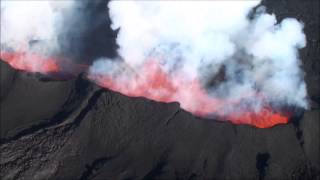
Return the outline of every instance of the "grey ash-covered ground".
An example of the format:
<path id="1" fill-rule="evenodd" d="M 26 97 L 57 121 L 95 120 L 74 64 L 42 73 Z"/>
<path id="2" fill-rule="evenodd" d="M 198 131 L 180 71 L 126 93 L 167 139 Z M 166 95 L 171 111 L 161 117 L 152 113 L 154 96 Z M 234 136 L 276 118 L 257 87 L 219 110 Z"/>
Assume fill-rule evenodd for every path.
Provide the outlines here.
<path id="1" fill-rule="evenodd" d="M 64 81 L 44 80 L 41 75 L 20 72 L 13 69 L 1 61 L 1 95 L 0 99 L 1 107 L 1 116 L 0 173 L 1 179 L 137 179 L 320 179 L 320 36 L 320 2 L 316 0 L 269 0 L 263 2 L 269 12 L 275 12 L 278 18 L 291 17 L 297 18 L 305 23 L 305 31 L 308 41 L 307 48 L 303 49 L 301 53 L 310 102 L 310 109 L 304 112 L 297 113 L 291 123 L 267 129 L 260 129 L 243 125 L 236 125 L 198 118 L 180 109 L 177 103 L 168 104 L 156 102 L 142 98 L 130 98 L 109 90 L 103 89 L 88 81 L 82 76 Z M 89 52 L 88 58 L 97 54 L 113 54 L 99 50 Z M 85 39 L 92 37 L 88 33 Z"/>

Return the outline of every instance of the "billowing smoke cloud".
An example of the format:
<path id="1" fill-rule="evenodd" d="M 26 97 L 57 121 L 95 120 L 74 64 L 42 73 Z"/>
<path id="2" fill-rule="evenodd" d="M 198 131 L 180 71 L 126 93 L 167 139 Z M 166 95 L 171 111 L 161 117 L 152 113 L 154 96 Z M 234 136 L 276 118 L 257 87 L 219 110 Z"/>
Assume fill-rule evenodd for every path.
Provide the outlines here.
<path id="1" fill-rule="evenodd" d="M 43 1 L 32 0 L 28 1 L 3 1 L 1 4 L 1 48 L 11 48 L 15 50 L 22 49 L 27 49 L 31 51 L 40 51 L 45 52 L 54 50 L 59 47 L 57 47 L 57 36 L 60 26 L 59 22 L 61 22 L 63 10 L 69 8 L 73 5 L 73 1 Z M 41 45 L 32 46 L 38 41 L 42 41 Z"/>
<path id="2" fill-rule="evenodd" d="M 236 123 L 249 124 L 259 127 L 268 127 L 281 123 L 287 123 L 291 113 L 288 107 L 308 108 L 306 89 L 301 70 L 298 50 L 306 46 L 303 24 L 292 18 L 287 18 L 278 23 L 275 15 L 266 13 L 263 7 L 253 10 L 261 1 L 127 1 L 113 0 L 108 5 L 112 28 L 117 33 L 118 57 L 110 59 L 114 54 L 111 49 L 115 48 L 112 38 L 114 33 L 108 29 L 107 16 L 105 23 L 101 23 L 101 18 L 107 11 L 106 7 L 101 8 L 101 2 L 81 1 L 47 1 L 30 0 L 26 1 L 1 1 L 1 59 L 17 69 L 48 74 L 67 71 L 77 72 L 88 68 L 69 61 L 74 58 L 95 59 L 88 73 L 88 78 L 105 87 L 129 96 L 140 96 L 163 102 L 179 102 L 182 108 L 196 115 L 207 117 L 216 117 Z M 104 37 L 99 33 L 105 32 Z"/>
<path id="3" fill-rule="evenodd" d="M 142 96 L 159 101 L 170 102 L 175 101 L 179 102 L 182 108 L 200 116 L 219 116 L 238 123 L 254 124 L 261 127 L 287 122 L 287 116 L 275 113 L 288 106 L 307 108 L 306 89 L 301 70 L 298 54 L 298 50 L 306 46 L 306 42 L 302 23 L 292 18 L 287 18 L 278 23 L 274 14 L 267 14 L 261 6 L 254 14 L 249 14 L 261 1 L 111 1 L 109 7 L 113 30 L 119 30 L 117 39 L 119 59 L 102 58 L 95 61 L 89 72 L 89 78 L 106 87 L 130 96 Z M 273 121 L 263 125 L 264 121 Z"/>
<path id="4" fill-rule="evenodd" d="M 108 13 L 106 9 L 107 0 L 96 1 L 86 0 L 70 0 L 62 1 L 42 0 L 10 1 L 1 1 L 1 59 L 7 62 L 14 68 L 31 72 L 40 72 L 44 74 L 55 74 L 63 72 L 71 75 L 75 75 L 87 69 L 87 65 L 79 65 L 78 63 L 85 64 L 89 64 L 98 57 L 114 57 L 116 54 L 115 50 L 116 46 L 114 35 L 116 33 L 111 30 L 106 19 Z"/>
<path id="5" fill-rule="evenodd" d="M 5 60 L 14 67 L 32 72 L 40 72 L 45 73 L 59 71 L 59 66 L 56 61 L 56 60 L 51 57 L 58 54 L 60 50 L 59 35 L 62 31 L 64 29 L 62 21 L 66 12 L 70 12 L 74 8 L 75 4 L 74 0 L 64 1 L 49 1 L 30 0 L 26 1 L 1 1 L 1 58 Z"/>

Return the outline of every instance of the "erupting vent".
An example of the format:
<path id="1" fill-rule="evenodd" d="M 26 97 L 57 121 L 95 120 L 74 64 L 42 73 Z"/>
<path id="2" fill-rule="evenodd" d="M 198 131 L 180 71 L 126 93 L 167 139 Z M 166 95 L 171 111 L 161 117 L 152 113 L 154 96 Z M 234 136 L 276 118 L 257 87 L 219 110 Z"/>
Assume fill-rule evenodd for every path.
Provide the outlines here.
<path id="1" fill-rule="evenodd" d="M 64 13 L 80 13 L 74 9 L 78 6 L 76 1 L 51 3 L 34 1 L 25 6 L 23 1 L 14 2 L 6 1 L 1 4 L 1 34 L 6 34 L 1 39 L 1 59 L 10 64 L 13 68 L 30 72 L 39 72 L 45 74 L 54 74 L 59 73 L 76 74 L 81 71 L 86 71 L 89 79 L 103 87 L 108 88 L 126 95 L 136 97 L 143 97 L 162 102 L 179 102 L 182 108 L 198 116 L 230 121 L 236 124 L 247 124 L 262 128 L 271 127 L 275 125 L 287 123 L 294 112 L 284 111 L 285 107 L 292 106 L 302 108 L 307 108 L 305 83 L 300 69 L 300 63 L 298 50 L 306 46 L 303 24 L 292 18 L 285 19 L 278 23 L 274 15 L 267 14 L 262 6 L 253 13 L 253 8 L 259 5 L 260 1 L 111 1 L 108 5 L 112 22 L 111 29 L 117 30 L 118 58 L 112 59 L 105 57 L 92 60 L 93 64 L 89 67 L 61 57 L 57 57 L 62 48 L 58 40 L 59 35 L 69 27 L 61 26 Z M 28 24 L 24 23 L 24 18 L 34 18 Z M 31 43 L 34 39 L 41 40 L 51 39 L 46 41 Z M 217 78 L 213 84 L 208 83 Z M 17 29 L 25 29 L 18 33 Z M 21 51 L 22 46 L 25 50 Z"/>

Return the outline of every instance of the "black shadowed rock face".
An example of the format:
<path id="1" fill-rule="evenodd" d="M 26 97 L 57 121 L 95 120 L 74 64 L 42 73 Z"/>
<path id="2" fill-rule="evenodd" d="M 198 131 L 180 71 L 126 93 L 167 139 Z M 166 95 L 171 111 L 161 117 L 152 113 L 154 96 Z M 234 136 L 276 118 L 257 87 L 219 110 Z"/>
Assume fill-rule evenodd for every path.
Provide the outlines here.
<path id="1" fill-rule="evenodd" d="M 320 95 L 319 36 L 319 1 L 315 0 L 301 1 L 295 0 L 289 1 L 264 1 L 269 11 L 276 12 L 284 17 L 291 16 L 297 17 L 305 23 L 305 30 L 308 40 L 308 45 L 301 53 L 311 107 L 292 123 L 265 129 L 259 129 L 243 125 L 236 125 L 197 118 L 181 109 L 177 103 L 160 103 L 142 98 L 130 98 L 115 92 L 98 87 L 81 76 L 66 81 L 42 80 L 40 75 L 19 72 L 10 68 L 7 64 L 0 62 L 1 68 L 1 116 L 0 173 L 1 179 L 186 179 L 320 179 L 320 173 L 320 108 L 319 99 Z"/>
<path id="2" fill-rule="evenodd" d="M 268 161 L 270 157 L 271 156 L 267 153 L 258 153 L 256 157 L 256 168 L 258 169 L 259 173 L 259 179 L 263 179 L 265 177 L 266 169 L 268 165 Z"/>

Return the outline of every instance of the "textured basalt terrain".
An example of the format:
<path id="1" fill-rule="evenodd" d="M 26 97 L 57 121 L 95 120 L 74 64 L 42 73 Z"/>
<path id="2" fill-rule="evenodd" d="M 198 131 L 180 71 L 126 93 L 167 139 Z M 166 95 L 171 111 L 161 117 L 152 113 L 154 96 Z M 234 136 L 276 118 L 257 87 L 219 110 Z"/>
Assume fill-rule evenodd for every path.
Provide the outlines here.
<path id="1" fill-rule="evenodd" d="M 90 82 L 82 75 L 66 81 L 49 79 L 41 75 L 16 71 L 1 61 L 1 98 L 1 116 L 0 173 L 1 179 L 320 179 L 320 36 L 320 2 L 316 0 L 299 1 L 295 0 L 269 0 L 263 2 L 269 12 L 275 12 L 279 19 L 286 17 L 294 17 L 304 22 L 308 43 L 307 47 L 301 51 L 302 67 L 306 73 L 305 78 L 310 99 L 310 109 L 303 112 L 298 112 L 289 124 L 281 125 L 266 129 L 259 129 L 244 125 L 235 125 L 225 122 L 198 118 L 181 109 L 178 103 L 161 103 L 143 98 L 131 98 L 109 90 L 101 88 Z"/>

